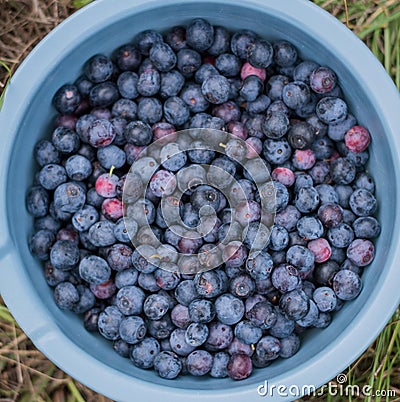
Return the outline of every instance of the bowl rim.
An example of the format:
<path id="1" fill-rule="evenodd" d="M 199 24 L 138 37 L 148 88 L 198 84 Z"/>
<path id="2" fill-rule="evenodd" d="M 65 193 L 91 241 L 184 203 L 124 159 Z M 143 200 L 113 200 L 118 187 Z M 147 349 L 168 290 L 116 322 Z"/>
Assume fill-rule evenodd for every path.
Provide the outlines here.
<path id="1" fill-rule="evenodd" d="M 0 290 L 5 302 L 21 327 L 40 351 L 67 373 L 98 392 L 120 401 L 129 400 L 133 389 L 140 395 L 145 395 L 148 401 L 159 401 L 163 399 L 183 401 L 188 397 L 195 400 L 207 398 L 212 401 L 222 400 L 241 401 L 244 397 L 251 401 L 260 398 L 253 383 L 239 388 L 217 390 L 211 389 L 199 392 L 170 386 L 154 385 L 109 367 L 78 347 L 61 330 L 52 320 L 42 301 L 29 283 L 16 247 L 11 239 L 6 207 L 6 188 L 9 176 L 7 173 L 0 182 L 0 221 L 5 224 L 0 234 L 0 261 L 1 277 Z M 169 0 L 168 4 L 160 0 L 119 0 L 118 5 L 107 0 L 97 0 L 70 16 L 46 36 L 28 56 L 15 73 L 8 86 L 0 116 L 0 126 L 5 134 L 3 145 L 0 149 L 0 168 L 7 172 L 19 121 L 25 108 L 24 100 L 37 91 L 37 86 L 44 74 L 42 66 L 43 57 L 54 56 L 53 61 L 62 58 L 62 53 L 83 37 L 90 36 L 93 28 L 99 28 L 103 22 L 123 16 L 130 10 L 145 11 L 161 6 L 200 3 L 195 0 Z M 279 2 L 275 0 L 247 0 L 245 4 L 240 0 L 206 0 L 201 3 L 239 6 L 289 16 L 295 22 L 321 38 L 340 56 L 346 57 L 346 52 L 339 45 L 345 43 L 352 48 L 352 56 L 349 62 L 358 72 L 386 125 L 387 132 L 393 145 L 392 154 L 395 170 L 392 174 L 399 175 L 400 140 L 395 134 L 400 124 L 400 99 L 398 91 L 380 63 L 364 44 L 349 30 L 334 17 L 308 0 L 293 0 L 289 2 Z M 387 261 L 389 266 L 386 277 L 379 279 L 379 287 L 374 298 L 370 298 L 364 307 L 362 318 L 358 314 L 345 333 L 339 335 L 328 351 L 324 351 L 323 360 L 337 361 L 337 354 L 346 356 L 337 368 L 321 363 L 320 352 L 307 362 L 274 379 L 272 383 L 302 386 L 304 378 L 313 378 L 316 388 L 328 381 L 351 363 L 364 351 L 383 328 L 399 304 L 400 297 L 395 286 L 397 282 L 396 263 L 400 258 L 399 234 L 394 232 L 392 249 Z M 395 227 L 400 221 L 400 209 L 394 212 Z M 287 397 L 275 395 L 271 400 L 291 400 Z M 400 197 L 400 187 L 395 192 L 396 204 Z M 386 311 L 381 311 L 381 305 L 386 307 Z M 334 39 L 330 33 L 335 30 Z"/>

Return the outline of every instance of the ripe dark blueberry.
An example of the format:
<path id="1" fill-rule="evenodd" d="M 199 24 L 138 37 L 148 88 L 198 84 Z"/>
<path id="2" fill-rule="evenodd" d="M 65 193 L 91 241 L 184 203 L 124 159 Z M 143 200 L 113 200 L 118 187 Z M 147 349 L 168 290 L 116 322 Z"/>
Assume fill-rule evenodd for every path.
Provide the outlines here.
<path id="1" fill-rule="evenodd" d="M 218 56 L 215 61 L 215 66 L 220 73 L 221 74 L 226 77 L 234 77 L 238 75 L 240 71 L 241 67 L 241 65 L 240 61 L 237 56 L 227 53 L 225 53 Z"/>
<path id="2" fill-rule="evenodd" d="M 55 189 L 54 196 L 54 207 L 59 210 L 63 212 L 74 213 L 78 211 L 85 204 L 86 196 L 84 189 L 77 183 L 72 182 L 68 182 L 60 185 Z"/>
<path id="3" fill-rule="evenodd" d="M 349 204 L 352 211 L 358 216 L 367 216 L 372 215 L 376 211 L 377 207 L 377 201 L 373 194 L 371 194 L 368 190 L 362 189 L 356 189 L 352 194 L 349 200 Z"/>
<path id="4" fill-rule="evenodd" d="M 84 67 L 84 71 L 89 80 L 95 83 L 100 83 L 105 81 L 109 79 L 113 73 L 113 64 L 110 59 L 106 55 L 98 54 L 91 57 L 86 63 Z"/>
<path id="5" fill-rule="evenodd" d="M 301 285 L 301 280 L 298 272 L 296 268 L 291 265 L 287 264 L 281 264 L 274 268 L 271 274 L 271 279 L 273 286 L 281 292 L 286 293 L 295 289 L 299 288 Z"/>
<path id="6" fill-rule="evenodd" d="M 263 84 L 262 80 L 258 77 L 254 75 L 250 75 L 244 79 L 241 87 L 239 92 L 241 97 L 243 97 L 245 101 L 249 102 L 254 101 L 255 101 L 262 92 L 263 88 Z"/>
<path id="7" fill-rule="evenodd" d="M 314 325 L 318 318 L 320 312 L 319 311 L 317 306 L 313 300 L 309 300 L 309 308 L 307 313 L 304 317 L 294 322 L 297 324 L 296 330 L 300 330 L 300 331 L 304 328 L 310 327 Z"/>
<path id="8" fill-rule="evenodd" d="M 208 108 L 209 104 L 202 93 L 200 85 L 190 83 L 185 86 L 181 92 L 180 96 L 183 100 L 187 106 L 191 113 L 196 113 L 203 112 Z"/>
<path id="9" fill-rule="evenodd" d="M 206 324 L 198 323 L 192 323 L 187 327 L 186 331 L 185 336 L 186 341 L 189 345 L 197 347 L 203 344 L 207 340 L 209 332 L 208 327 Z"/>
<path id="10" fill-rule="evenodd" d="M 58 151 L 62 153 L 67 154 L 75 153 L 79 149 L 80 143 L 79 138 L 76 132 L 68 128 L 62 126 L 55 129 L 52 136 L 52 142 L 55 147 Z"/>
<path id="11" fill-rule="evenodd" d="M 282 100 L 289 108 L 294 109 L 300 108 L 306 104 L 310 101 L 310 91 L 308 86 L 304 83 L 300 81 L 295 81 L 285 85 L 282 90 Z"/>
<path id="12" fill-rule="evenodd" d="M 333 289 L 337 297 L 343 300 L 351 300 L 358 296 L 361 291 L 362 284 L 361 279 L 357 274 L 352 271 L 348 270 L 341 270 L 337 272 L 333 279 Z"/>
<path id="13" fill-rule="evenodd" d="M 304 187 L 299 190 L 296 195 L 295 201 L 295 205 L 298 210 L 303 213 L 307 214 L 314 211 L 318 208 L 320 201 L 320 197 L 317 190 L 313 187 Z"/>
<path id="14" fill-rule="evenodd" d="M 158 375 L 163 378 L 168 379 L 173 379 L 178 376 L 182 369 L 182 364 L 178 356 L 174 352 L 170 351 L 162 351 L 154 358 L 154 368 Z"/>
<path id="15" fill-rule="evenodd" d="M 133 72 L 129 71 L 125 71 L 118 76 L 117 82 L 117 86 L 120 93 L 123 98 L 130 99 L 134 99 L 138 97 L 139 93 L 137 89 L 139 78 L 137 74 Z"/>
<path id="16" fill-rule="evenodd" d="M 263 154 L 265 158 L 269 163 L 274 164 L 282 164 L 289 160 L 291 156 L 292 152 L 291 148 L 288 142 L 285 138 L 276 140 L 270 139 L 265 139 L 263 146 Z"/>
<path id="17" fill-rule="evenodd" d="M 248 57 L 247 59 L 251 65 L 257 68 L 265 68 L 269 67 L 272 62 L 273 56 L 273 48 L 270 42 L 263 40 L 256 40 L 253 48 L 249 48 Z"/>
<path id="18" fill-rule="evenodd" d="M 160 73 L 156 69 L 150 68 L 145 70 L 139 74 L 139 79 L 137 85 L 137 89 L 140 95 L 145 96 L 155 96 L 160 89 Z"/>
<path id="19" fill-rule="evenodd" d="M 295 289 L 291 291 L 284 294 L 280 299 L 279 306 L 289 319 L 295 320 L 299 320 L 303 318 L 307 315 L 310 305 L 309 300 L 307 296 L 301 289 Z"/>
<path id="20" fill-rule="evenodd" d="M 313 298 L 320 312 L 327 312 L 332 311 L 336 308 L 337 298 L 335 293 L 331 288 L 327 287 L 320 287 L 316 288 L 313 294 Z"/>
<path id="21" fill-rule="evenodd" d="M 216 76 L 211 76 L 204 81 L 201 88 L 203 94 L 208 101 L 213 104 L 220 104 L 226 102 L 229 98 L 230 84 L 228 80 L 224 76 L 218 75 L 214 75 Z"/>
<path id="22" fill-rule="evenodd" d="M 210 372 L 211 377 L 218 378 L 224 378 L 228 376 L 227 366 L 229 362 L 230 358 L 229 354 L 225 352 L 219 352 L 214 354 L 213 364 L 211 369 Z"/>
<path id="23" fill-rule="evenodd" d="M 327 93 L 331 91 L 335 88 L 337 81 L 336 75 L 330 68 L 326 67 L 319 67 L 314 70 L 310 76 L 310 86 L 313 91 L 319 94 L 323 94 Z"/>
<path id="24" fill-rule="evenodd" d="M 296 354 L 300 347 L 300 338 L 295 334 L 290 335 L 290 336 L 280 339 L 280 349 L 279 356 L 283 358 L 289 358 L 295 354 Z"/>
<path id="25" fill-rule="evenodd" d="M 140 64 L 142 58 L 140 52 L 133 44 L 127 44 L 122 46 L 117 49 L 115 59 L 116 63 L 120 70 L 125 71 L 129 70 L 130 71 L 136 71 Z"/>
<path id="26" fill-rule="evenodd" d="M 122 340 L 130 344 L 135 344 L 139 342 L 143 339 L 146 334 L 147 329 L 143 320 L 140 316 L 131 316 L 125 317 L 121 320 L 119 327 L 119 334 Z"/>
<path id="27" fill-rule="evenodd" d="M 161 42 L 156 42 L 150 50 L 149 57 L 151 61 L 160 72 L 165 72 L 169 71 L 173 69 L 177 61 L 176 55 L 172 49 L 168 44 Z"/>
<path id="28" fill-rule="evenodd" d="M 316 107 L 316 113 L 319 119 L 324 123 L 330 125 L 339 123 L 345 120 L 347 115 L 347 105 L 342 99 L 335 97 L 325 97 L 319 101 Z"/>
<path id="29" fill-rule="evenodd" d="M 82 278 L 87 282 L 91 284 L 99 284 L 103 283 L 109 279 L 111 274 L 111 270 L 107 262 L 103 259 L 99 257 L 94 255 L 90 255 L 82 259 L 79 265 L 79 273 Z"/>
<path id="30" fill-rule="evenodd" d="M 137 116 L 137 106 L 135 102 L 129 99 L 119 99 L 113 104 L 112 109 L 112 116 L 115 117 L 120 117 L 125 119 L 129 121 L 131 120 L 135 120 Z"/>
<path id="31" fill-rule="evenodd" d="M 114 83 L 106 81 L 108 82 L 103 82 L 94 86 L 91 90 L 89 96 L 89 100 L 92 106 L 101 107 L 107 107 L 113 104 L 119 99 L 119 95 L 117 86 Z"/>
<path id="32" fill-rule="evenodd" d="M 180 126 L 187 122 L 190 116 L 190 113 L 188 108 L 184 102 L 180 97 L 174 96 L 167 99 L 164 104 L 164 114 L 167 121 L 172 124 L 176 126 Z"/>
<path id="33" fill-rule="evenodd" d="M 165 42 L 176 52 L 177 52 L 182 49 L 187 47 L 186 40 L 186 28 L 182 26 L 175 26 L 166 34 L 165 38 Z"/>
<path id="34" fill-rule="evenodd" d="M 239 57 L 241 59 L 246 59 L 251 51 L 254 47 L 257 39 L 257 37 L 255 33 L 249 30 L 241 30 L 241 31 L 234 33 L 231 39 L 231 49 L 232 53 Z"/>
<path id="35" fill-rule="evenodd" d="M 69 85 L 67 84 L 58 89 L 53 98 L 53 103 L 58 112 L 62 114 L 70 114 L 74 112 L 77 108 L 81 101 L 81 95 L 78 89 L 75 85 Z"/>
<path id="36" fill-rule="evenodd" d="M 303 238 L 310 240 L 316 239 L 322 236 L 324 232 L 323 226 L 320 220 L 312 216 L 303 216 L 298 222 L 296 226 L 299 235 Z"/>
<path id="37" fill-rule="evenodd" d="M 113 222 L 106 220 L 102 220 L 97 222 L 90 227 L 88 236 L 89 240 L 94 246 L 99 247 L 105 247 L 114 244 L 116 240 L 114 234 L 114 228 L 115 224 Z"/>
<path id="38" fill-rule="evenodd" d="M 350 184 L 354 180 L 356 176 L 356 169 L 354 163 L 347 158 L 338 158 L 331 162 L 331 170 L 330 172 L 332 180 L 337 184 L 344 185 Z"/>
<path id="39" fill-rule="evenodd" d="M 206 63 L 207 64 L 202 64 L 197 70 L 195 73 L 195 82 L 199 84 L 201 84 L 208 78 L 213 75 L 219 75 L 218 71 L 217 70 L 213 65 Z"/>
<path id="40" fill-rule="evenodd" d="M 164 41 L 163 40 L 162 35 L 159 33 L 153 30 L 145 30 L 138 34 L 136 38 L 137 47 L 144 56 L 148 56 L 151 48 L 152 48 L 155 43 Z"/>
<path id="41" fill-rule="evenodd" d="M 311 125 L 306 122 L 301 122 L 289 128 L 288 135 L 288 139 L 289 143 L 293 148 L 298 149 L 305 149 L 310 147 L 313 142 L 315 138 L 315 133 L 314 129 Z"/>
<path id="42" fill-rule="evenodd" d="M 139 120 L 137 121 L 132 121 L 126 126 L 124 131 L 124 135 L 128 143 L 132 144 L 136 146 L 141 146 L 148 145 L 151 141 L 153 136 L 151 128 L 149 125 Z"/>
<path id="43" fill-rule="evenodd" d="M 360 217 L 355 220 L 352 225 L 356 238 L 370 239 L 378 237 L 381 231 L 381 226 L 377 220 L 374 217 L 369 216 L 365 217 Z"/>
<path id="44" fill-rule="evenodd" d="M 130 353 L 130 357 L 134 365 L 140 368 L 147 369 L 153 367 L 155 358 L 160 352 L 160 345 L 158 341 L 154 338 L 150 337 L 144 337 L 140 342 L 135 344 L 132 348 Z"/>
<path id="45" fill-rule="evenodd" d="M 194 49 L 198 51 L 204 51 L 211 47 L 214 41 L 214 28 L 208 21 L 198 18 L 193 20 L 188 26 L 186 30 L 186 41 L 189 46 Z"/>
<path id="46" fill-rule="evenodd" d="M 72 310 L 73 308 L 79 300 L 79 294 L 77 288 L 69 281 L 59 283 L 55 288 L 54 293 L 55 302 L 60 309 L 67 310 Z"/>
<path id="47" fill-rule="evenodd" d="M 42 187 L 43 187 L 47 190 L 53 190 L 61 184 L 67 181 L 67 176 L 64 167 L 54 164 L 48 164 L 50 165 L 45 165 L 42 169 L 39 174 L 39 181 Z"/>
<path id="48" fill-rule="evenodd" d="M 296 81 L 302 81 L 309 85 L 310 82 L 310 77 L 314 70 L 318 68 L 319 66 L 318 64 L 313 61 L 312 61 L 307 60 L 300 63 L 294 68 L 293 75 L 293 79 Z"/>
<path id="49" fill-rule="evenodd" d="M 284 136 L 287 132 L 289 128 L 289 120 L 286 114 L 281 112 L 271 112 L 267 113 L 263 119 L 261 128 L 264 134 L 269 138 L 274 139 L 278 139 Z"/>
<path id="50" fill-rule="evenodd" d="M 212 45 L 207 50 L 208 53 L 213 56 L 217 56 L 224 53 L 228 52 L 230 47 L 230 33 L 223 27 L 217 26 L 215 27 L 214 28 L 214 36 Z"/>

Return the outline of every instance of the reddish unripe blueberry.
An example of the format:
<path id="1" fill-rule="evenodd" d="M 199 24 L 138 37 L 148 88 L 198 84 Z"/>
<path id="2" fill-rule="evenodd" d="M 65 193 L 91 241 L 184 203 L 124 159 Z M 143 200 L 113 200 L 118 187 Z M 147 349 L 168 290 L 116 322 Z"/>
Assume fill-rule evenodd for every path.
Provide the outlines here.
<path id="1" fill-rule="evenodd" d="M 297 149 L 294 153 L 293 159 L 293 163 L 296 168 L 300 170 L 307 170 L 312 168 L 316 162 L 316 158 L 315 153 L 311 150 L 310 149 L 302 150 Z"/>
<path id="2" fill-rule="evenodd" d="M 109 173 L 104 173 L 97 178 L 95 186 L 96 190 L 97 193 L 101 196 L 105 198 L 112 198 L 116 196 L 117 194 L 117 186 L 119 179 L 116 175 L 111 175 L 111 177 Z"/>
<path id="3" fill-rule="evenodd" d="M 242 380 L 250 376 L 252 372 L 252 361 L 250 357 L 245 354 L 233 354 L 230 359 L 227 368 L 228 374 L 232 379 L 237 380 Z"/>
<path id="4" fill-rule="evenodd" d="M 100 299 L 107 299 L 114 295 L 117 289 L 113 280 L 110 279 L 105 282 L 100 284 L 95 285 L 93 284 L 90 285 L 90 289 L 95 296 Z"/>
<path id="5" fill-rule="evenodd" d="M 246 62 L 243 66 L 241 70 L 241 79 L 243 80 L 247 77 L 251 75 L 255 75 L 259 77 L 262 81 L 266 81 L 266 70 L 263 68 L 257 68 L 251 65 L 250 63 Z"/>
<path id="6" fill-rule="evenodd" d="M 113 221 L 117 221 L 119 219 L 123 216 L 123 207 L 122 203 L 119 199 L 115 198 L 108 198 L 103 201 L 101 209 L 102 210 L 102 214 L 108 219 Z"/>
<path id="7" fill-rule="evenodd" d="M 320 263 L 327 261 L 330 257 L 332 253 L 332 251 L 331 247 L 326 239 L 322 238 L 318 238 L 318 239 L 313 240 L 308 243 L 307 248 L 313 253 L 315 258 L 315 262 Z"/>
<path id="8" fill-rule="evenodd" d="M 287 168 L 282 167 L 278 167 L 273 170 L 271 174 L 272 179 L 281 183 L 287 187 L 289 187 L 293 185 L 295 181 L 295 176 L 292 170 Z"/>
<path id="9" fill-rule="evenodd" d="M 251 137 L 246 139 L 247 148 L 247 152 L 246 156 L 248 159 L 252 159 L 256 158 L 261 154 L 262 150 L 262 142 L 259 138 L 253 137 Z"/>
<path id="10" fill-rule="evenodd" d="M 359 153 L 365 151 L 368 147 L 370 143 L 371 139 L 369 132 L 365 127 L 361 126 L 354 126 L 346 133 L 344 138 L 346 147 L 352 152 Z"/>
<path id="11" fill-rule="evenodd" d="M 227 124 L 227 128 L 228 132 L 237 137 L 243 140 L 246 140 L 248 136 L 247 131 L 244 124 L 242 122 L 236 121 L 232 121 Z"/>
<path id="12" fill-rule="evenodd" d="M 162 145 L 175 141 L 177 137 L 176 129 L 175 128 L 172 124 L 165 122 L 157 122 L 159 123 L 155 123 L 152 127 L 153 135 L 153 142 L 158 141 Z"/>

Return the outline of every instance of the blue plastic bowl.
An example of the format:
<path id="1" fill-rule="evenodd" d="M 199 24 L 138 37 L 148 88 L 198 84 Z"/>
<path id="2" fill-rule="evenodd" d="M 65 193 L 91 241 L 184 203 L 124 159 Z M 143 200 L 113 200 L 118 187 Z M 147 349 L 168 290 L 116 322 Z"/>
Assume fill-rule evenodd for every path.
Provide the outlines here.
<path id="1" fill-rule="evenodd" d="M 0 160 L 1 167 L 0 212 L 1 230 L 0 234 L 1 294 L 18 322 L 37 347 L 63 370 L 96 391 L 119 401 L 145 400 L 154 401 L 259 401 L 257 386 L 268 380 L 269 385 L 301 386 L 308 384 L 319 386 L 332 378 L 360 355 L 380 332 L 399 303 L 398 282 L 400 209 L 399 205 L 400 101 L 398 92 L 383 68 L 363 43 L 336 19 L 307 0 L 278 1 L 274 0 L 211 0 L 153 0 L 98 0 L 66 20 L 42 41 L 28 57 L 15 74 L 8 88 L 0 118 L 1 135 Z M 233 30 L 249 28 L 270 39 L 288 39 L 296 45 L 302 57 L 330 66 L 337 72 L 348 103 L 360 123 L 368 127 L 372 134 L 369 170 L 375 178 L 379 203 L 378 217 L 382 225 L 382 232 L 376 244 L 376 258 L 363 275 L 364 288 L 356 300 L 346 303 L 327 329 L 307 331 L 300 351 L 292 358 L 275 362 L 267 368 L 256 370 L 250 378 L 240 382 L 224 379 L 182 377 L 173 381 L 160 379 L 154 372 L 137 369 L 129 361 L 116 355 L 110 344 L 99 337 L 85 331 L 79 317 L 59 310 L 54 304 L 52 291 L 44 280 L 41 263 L 31 257 L 26 241 L 32 232 L 32 219 L 25 209 L 25 192 L 32 182 L 35 166 L 31 151 L 38 139 L 49 135 L 55 111 L 51 105 L 52 96 L 62 83 L 74 81 L 87 57 L 99 52 L 109 53 L 119 45 L 131 41 L 135 34 L 145 29 L 154 28 L 163 31 L 174 25 L 187 23 L 194 17 L 203 17 L 218 25 L 223 25 Z M 294 395 L 283 397 L 274 392 L 274 399 L 294 399 Z"/>

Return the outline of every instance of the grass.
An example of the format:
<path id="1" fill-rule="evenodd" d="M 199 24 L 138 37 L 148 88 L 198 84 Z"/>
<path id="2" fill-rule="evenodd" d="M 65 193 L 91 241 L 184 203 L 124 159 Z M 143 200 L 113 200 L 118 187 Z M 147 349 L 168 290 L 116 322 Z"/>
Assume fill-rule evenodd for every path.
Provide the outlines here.
<path id="1" fill-rule="evenodd" d="M 93 392 L 68 376 L 47 359 L 36 349 L 18 326 L 0 298 L 0 402 L 18 401 L 25 402 L 107 402 L 111 400 Z M 78 8 L 91 0 L 60 1 L 54 0 L 30 0 L 16 1 L 8 0 L 0 8 L 0 93 L 0 108 L 3 95 L 13 71 L 37 42 L 51 29 Z M 390 74 L 398 88 L 400 88 L 400 0 L 314 0 L 314 2 L 334 15 L 356 33 L 368 46 Z M 347 384 L 362 386 L 369 385 L 372 390 L 393 390 L 394 396 L 374 396 L 342 397 L 329 395 L 306 397 L 300 401 L 332 402 L 345 401 L 390 402 L 400 401 L 400 311 L 397 310 L 388 324 L 377 338 L 360 358 L 344 371 L 347 376 Z"/>

